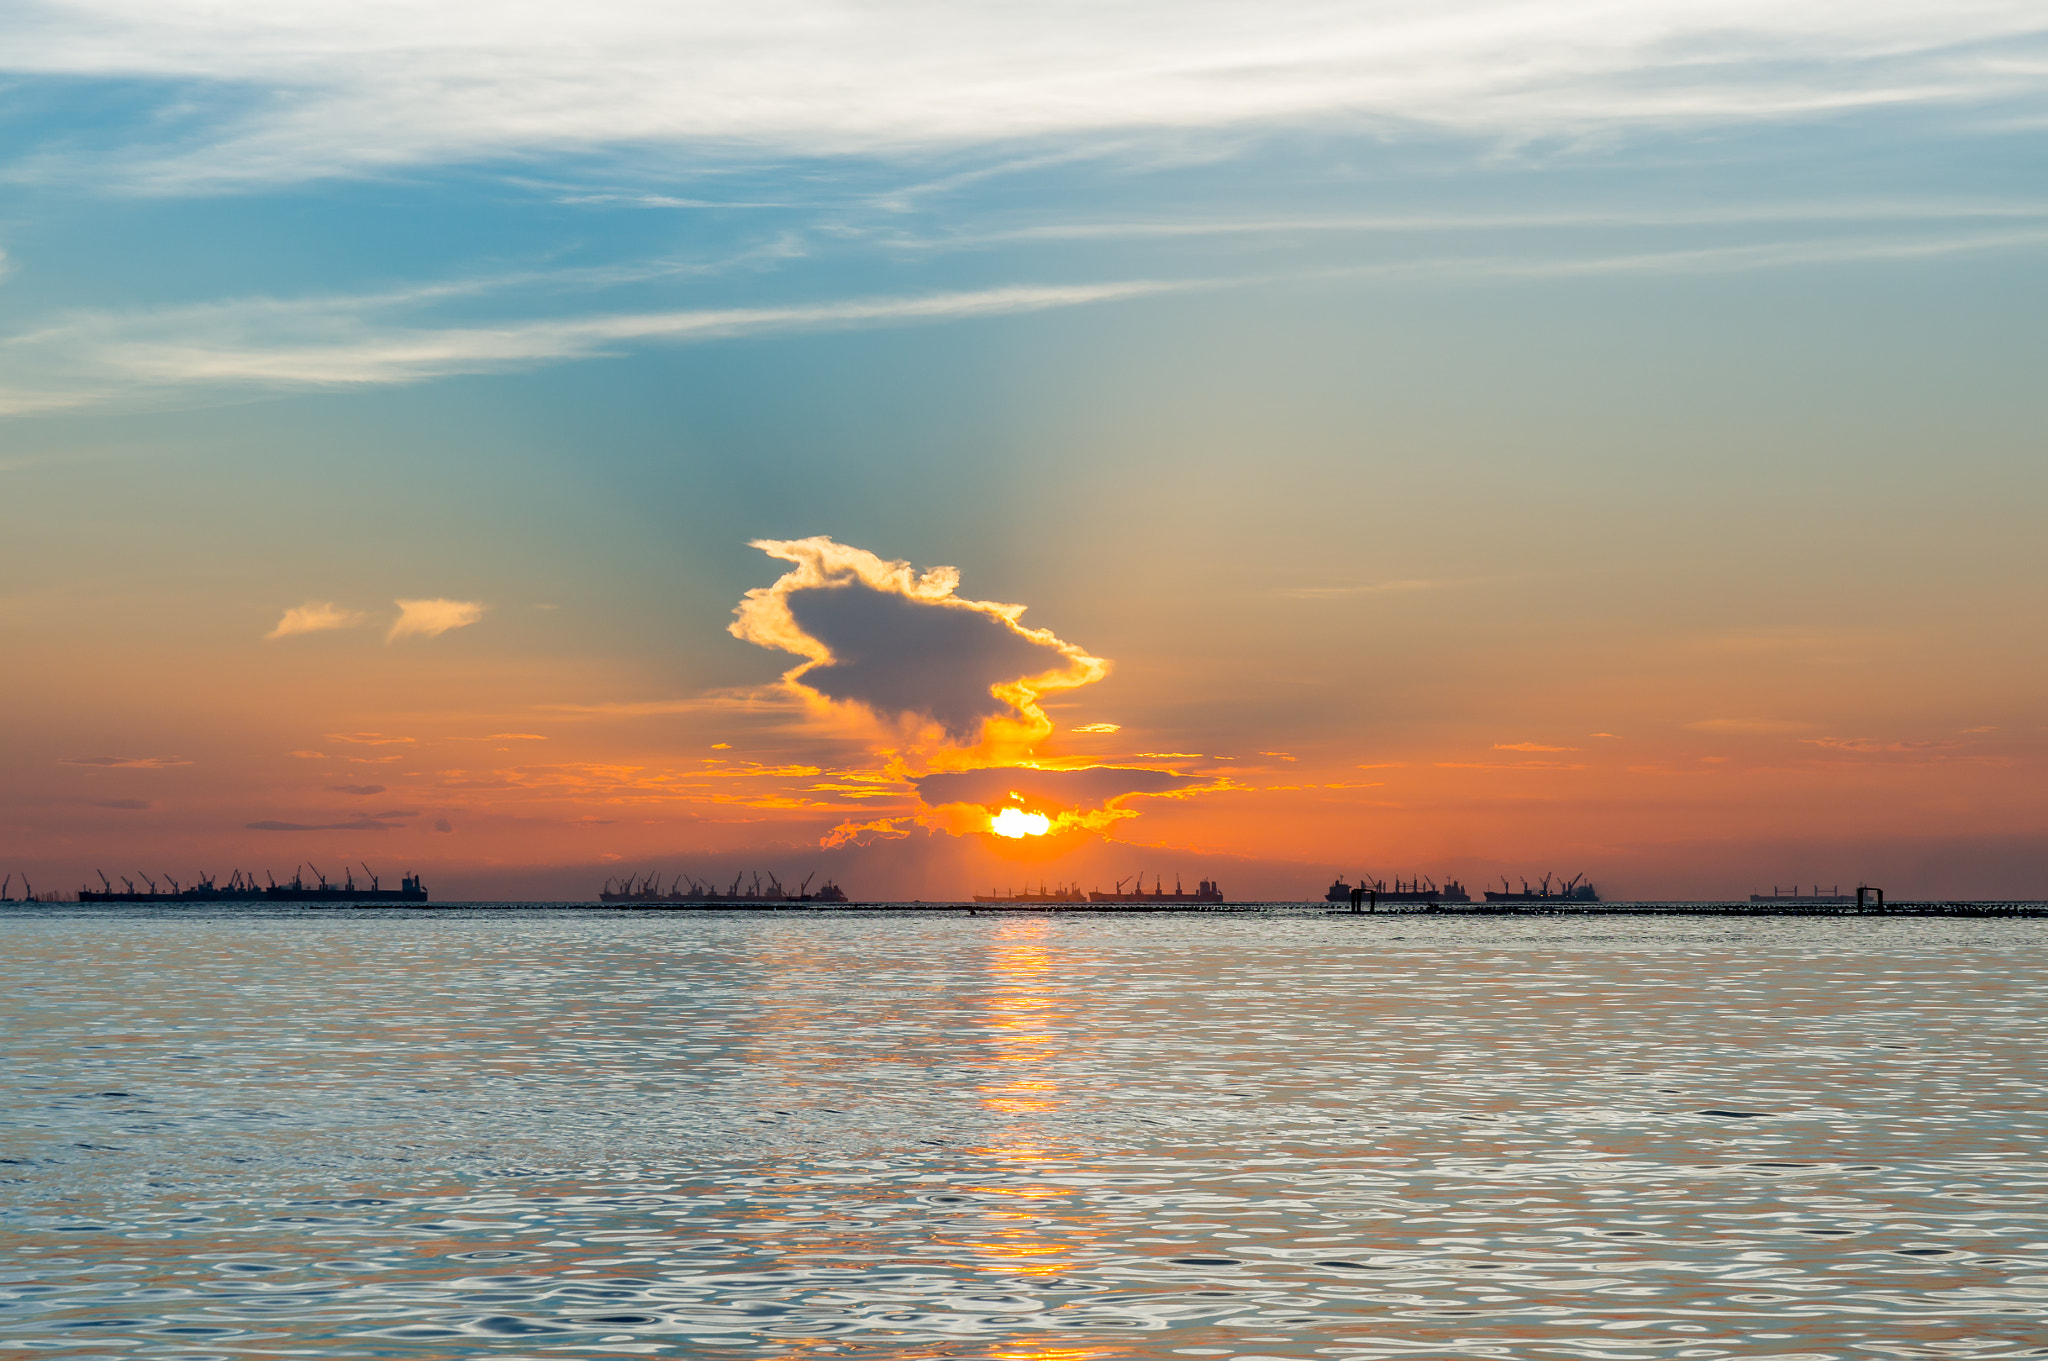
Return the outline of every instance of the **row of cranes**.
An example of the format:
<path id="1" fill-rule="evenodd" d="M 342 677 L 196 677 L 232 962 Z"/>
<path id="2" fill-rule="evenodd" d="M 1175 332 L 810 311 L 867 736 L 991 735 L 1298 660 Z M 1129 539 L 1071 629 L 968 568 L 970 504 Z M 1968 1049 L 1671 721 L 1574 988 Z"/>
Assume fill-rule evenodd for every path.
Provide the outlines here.
<path id="1" fill-rule="evenodd" d="M 236 868 L 225 885 L 217 882 L 216 876 L 199 873 L 188 888 L 166 871 L 163 878 L 169 886 L 168 893 L 174 895 L 193 890 L 217 892 L 223 889 L 234 892 L 255 892 L 264 887 L 256 884 L 253 873 L 247 874 Z M 346 892 L 356 891 L 351 867 L 345 867 L 344 885 L 332 886 L 322 871 L 308 861 L 295 866 L 292 879 L 280 886 L 271 873 L 265 870 L 266 887 L 272 891 L 284 888 L 303 890 L 308 888 L 303 879 L 304 870 L 311 869 L 316 879 L 318 890 L 324 891 L 337 887 Z M 137 874 L 147 886 L 146 893 L 160 896 L 165 892 L 150 875 L 138 869 Z M 369 887 L 373 892 L 380 888 L 379 876 L 364 863 L 359 861 L 369 879 Z M 105 871 L 94 869 L 108 894 L 113 892 L 111 882 Z M 134 880 L 117 874 L 131 895 L 138 893 Z"/>
<path id="2" fill-rule="evenodd" d="M 810 884 L 817 872 L 806 876 L 794 892 L 788 890 L 771 871 L 764 890 L 761 872 L 753 872 L 751 885 L 744 894 L 740 889 L 748 871 L 741 871 L 722 893 L 713 882 L 700 882 L 687 872 L 676 875 L 666 892 L 662 891 L 660 873 L 636 874 L 617 879 L 606 878 L 601 895 L 604 900 L 759 901 L 802 901 L 807 897 Z"/>
<path id="3" fill-rule="evenodd" d="M 429 897 L 418 875 L 404 874 L 399 888 L 383 889 L 379 875 L 359 861 L 367 877 L 367 887 L 356 882 L 352 866 L 345 867 L 342 883 L 332 881 L 319 867 L 306 862 L 295 866 L 290 879 L 281 883 L 267 870 L 259 884 L 256 874 L 235 869 L 225 882 L 202 872 L 189 884 L 166 872 L 162 882 L 146 872 L 137 872 L 143 886 L 124 874 L 118 877 L 124 889 L 114 889 L 112 877 L 97 869 L 103 890 L 82 886 L 77 893 L 79 903 L 158 903 L 191 904 L 231 902 L 380 903 L 425 903 Z M 306 871 L 311 870 L 315 883 L 307 883 Z"/>

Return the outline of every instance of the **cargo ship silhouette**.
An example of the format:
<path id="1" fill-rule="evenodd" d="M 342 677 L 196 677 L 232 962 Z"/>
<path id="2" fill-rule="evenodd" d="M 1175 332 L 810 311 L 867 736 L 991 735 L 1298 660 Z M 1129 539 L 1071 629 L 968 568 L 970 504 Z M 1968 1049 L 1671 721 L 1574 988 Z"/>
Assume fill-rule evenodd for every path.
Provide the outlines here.
<path id="1" fill-rule="evenodd" d="M 1838 884 L 1829 893 L 1823 894 L 1817 882 L 1810 893 L 1801 895 L 1795 883 L 1790 892 L 1782 894 L 1775 885 L 1770 895 L 1752 894 L 1749 900 L 1753 903 L 1774 903 L 1790 905 L 1820 905 L 1853 903 L 1858 901 L 1857 894 L 1842 894 Z"/>
<path id="2" fill-rule="evenodd" d="M 1195 891 L 1184 891 L 1177 875 L 1175 889 L 1170 893 L 1163 890 L 1163 876 L 1156 878 L 1154 889 L 1148 893 L 1142 889 L 1142 871 L 1135 878 L 1131 892 L 1124 892 L 1124 880 L 1118 880 L 1114 891 L 1092 890 L 1087 896 L 1090 903 L 1140 903 L 1149 904 L 1194 903 L 1221 904 L 1224 900 L 1218 881 L 1200 880 Z"/>
<path id="3" fill-rule="evenodd" d="M 1427 902 L 1472 902 L 1469 892 L 1455 879 L 1450 879 L 1440 888 L 1425 877 L 1403 883 L 1397 877 L 1391 890 L 1381 881 L 1362 877 L 1356 889 L 1340 877 L 1327 890 L 1324 901 L 1348 904 L 1354 891 L 1372 894 L 1378 903 Z"/>
<path id="4" fill-rule="evenodd" d="M 1503 890 L 1498 892 L 1487 890 L 1484 895 L 1486 902 L 1557 901 L 1583 903 L 1597 903 L 1601 901 L 1593 885 L 1583 881 L 1583 873 L 1552 888 L 1552 875 L 1545 874 L 1538 888 L 1532 889 L 1525 878 L 1522 882 L 1522 888 L 1519 892 L 1509 891 L 1507 878 L 1503 876 Z"/>
<path id="5" fill-rule="evenodd" d="M 1075 885 L 1060 885 L 1048 890 L 1042 883 L 1035 893 L 1028 890 L 1022 893 L 1013 891 L 1008 894 L 975 895 L 972 900 L 978 904 L 1018 904 L 1022 905 L 1075 904 L 1090 902 L 1089 897 Z"/>
<path id="6" fill-rule="evenodd" d="M 701 884 L 688 874 L 678 874 L 666 893 L 662 890 L 658 875 L 632 876 L 616 881 L 607 878 L 598 899 L 602 902 L 644 906 L 668 904 L 719 904 L 774 905 L 793 903 L 848 903 L 846 893 L 829 878 L 814 892 L 807 891 L 815 870 L 793 892 L 785 888 L 771 871 L 766 888 L 762 885 L 760 872 L 754 872 L 750 886 L 742 893 L 741 887 L 746 871 L 736 876 L 729 888 L 721 892 L 714 884 Z"/>
<path id="7" fill-rule="evenodd" d="M 427 903 L 429 897 L 418 874 L 402 876 L 400 889 L 383 889 L 377 875 L 364 865 L 370 881 L 368 888 L 355 886 L 350 868 L 342 885 L 331 885 L 317 868 L 309 864 L 296 867 L 291 881 L 280 885 L 266 873 L 267 884 L 258 887 L 252 876 L 235 869 L 226 885 L 217 883 L 212 876 L 202 875 L 188 887 L 166 874 L 169 891 L 162 891 L 152 877 L 138 871 L 148 889 L 137 890 L 133 881 L 122 875 L 125 891 L 114 891 L 104 871 L 95 871 L 103 881 L 103 892 L 81 887 L 77 894 L 79 903 L 167 903 L 266 902 L 369 903 L 390 902 Z M 310 886 L 303 881 L 303 869 L 312 869 L 318 883 Z"/>

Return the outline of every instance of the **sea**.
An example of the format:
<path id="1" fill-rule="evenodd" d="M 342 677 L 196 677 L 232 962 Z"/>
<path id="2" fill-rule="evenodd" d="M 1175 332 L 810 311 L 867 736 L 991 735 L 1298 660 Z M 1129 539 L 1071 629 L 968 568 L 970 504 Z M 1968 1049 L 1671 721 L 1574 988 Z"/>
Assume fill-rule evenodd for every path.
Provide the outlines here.
<path id="1" fill-rule="evenodd" d="M 1310 909 L 1221 914 L 1031 914 L 938 910 L 633 912 L 482 906 L 439 909 L 49 907 L 0 909 L 0 1350 L 25 1357 L 246 1358 L 689 1357 L 1090 1359 L 1751 1358 L 1790 1361 L 2048 1357 L 2048 921 L 2018 920 L 1351 916 Z"/>

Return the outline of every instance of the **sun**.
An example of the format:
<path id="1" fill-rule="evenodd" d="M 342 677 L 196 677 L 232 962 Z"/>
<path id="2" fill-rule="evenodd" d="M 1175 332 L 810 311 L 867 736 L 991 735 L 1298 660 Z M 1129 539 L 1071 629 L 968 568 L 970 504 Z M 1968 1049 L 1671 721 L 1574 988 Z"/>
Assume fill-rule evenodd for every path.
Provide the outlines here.
<path id="1" fill-rule="evenodd" d="M 1027 813 L 1021 809 L 1012 807 L 1003 809 L 991 819 L 991 830 L 997 835 L 1014 839 L 1029 836 L 1044 836 L 1051 830 L 1051 819 L 1042 813 Z"/>

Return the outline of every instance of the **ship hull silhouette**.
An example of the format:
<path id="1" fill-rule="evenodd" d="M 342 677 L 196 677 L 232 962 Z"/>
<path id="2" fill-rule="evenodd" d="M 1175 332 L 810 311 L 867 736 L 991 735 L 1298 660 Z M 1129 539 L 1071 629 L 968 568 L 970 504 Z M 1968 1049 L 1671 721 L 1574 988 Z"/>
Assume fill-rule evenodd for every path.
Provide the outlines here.
<path id="1" fill-rule="evenodd" d="M 721 891 L 713 884 L 700 884 L 688 875 L 679 875 L 665 893 L 657 876 L 632 876 L 616 882 L 607 880 L 599 896 L 599 902 L 631 906 L 702 905 L 778 906 L 793 904 L 841 904 L 849 902 L 846 892 L 829 879 L 814 892 L 808 891 L 811 875 L 795 891 L 787 890 L 771 872 L 764 888 L 759 872 L 754 874 L 751 886 L 743 893 L 739 876 L 727 890 Z"/>
<path id="2" fill-rule="evenodd" d="M 1397 878 L 1390 890 L 1383 881 L 1362 879 L 1356 888 L 1339 877 L 1327 891 L 1324 900 L 1333 903 L 1350 903 L 1353 891 L 1373 896 L 1377 903 L 1413 903 L 1472 902 L 1471 894 L 1455 879 L 1447 880 L 1441 888 L 1423 878 L 1404 882 Z"/>
<path id="3" fill-rule="evenodd" d="M 1205 879 L 1200 881 L 1195 891 L 1185 891 L 1177 878 L 1174 892 L 1166 892 L 1163 888 L 1163 877 L 1156 879 L 1154 889 L 1148 893 L 1142 889 L 1142 871 L 1135 879 L 1132 891 L 1124 892 L 1123 881 L 1119 880 L 1114 891 L 1093 890 L 1086 895 L 1089 903 L 1166 905 L 1173 904 L 1220 904 L 1225 901 L 1218 882 Z"/>
<path id="4" fill-rule="evenodd" d="M 298 872 L 288 883 L 255 885 L 253 877 L 236 870 L 227 884 L 218 884 L 208 877 L 188 887 L 173 882 L 169 893 L 156 889 L 152 880 L 148 891 L 134 890 L 132 882 L 124 877 L 127 891 L 115 891 L 102 873 L 103 891 L 80 887 L 77 900 L 82 904 L 184 904 L 278 902 L 330 904 L 375 903 L 427 903 L 430 898 L 419 875 L 402 875 L 401 888 L 385 890 L 373 873 L 369 888 L 355 886 L 351 871 L 343 885 L 331 885 L 316 871 L 317 884 L 306 884 Z"/>
<path id="5" fill-rule="evenodd" d="M 1545 875 L 1537 887 L 1533 888 L 1523 879 L 1521 891 L 1510 891 L 1507 878 L 1503 877 L 1503 891 L 1485 891 L 1485 900 L 1490 903 L 1533 902 L 1597 903 L 1601 901 L 1594 886 L 1588 882 L 1582 882 L 1584 876 L 1580 875 L 1552 887 L 1552 875 Z"/>
<path id="6" fill-rule="evenodd" d="M 1089 897 L 1075 885 L 1060 885 L 1048 890 L 1042 883 L 1036 894 L 1028 890 L 1022 893 L 975 895 L 972 901 L 978 904 L 1055 905 L 1088 903 Z"/>

